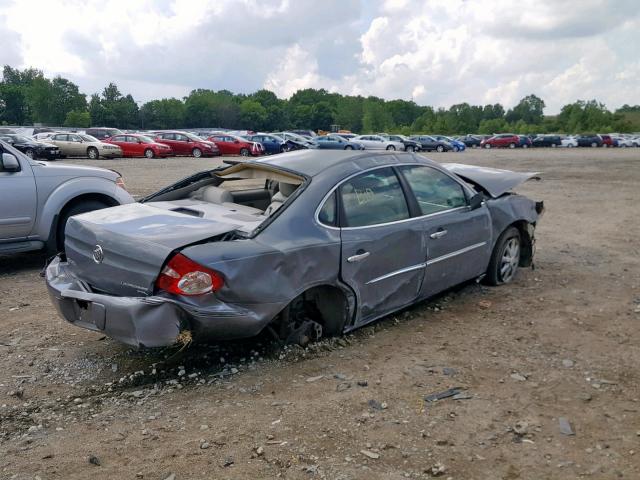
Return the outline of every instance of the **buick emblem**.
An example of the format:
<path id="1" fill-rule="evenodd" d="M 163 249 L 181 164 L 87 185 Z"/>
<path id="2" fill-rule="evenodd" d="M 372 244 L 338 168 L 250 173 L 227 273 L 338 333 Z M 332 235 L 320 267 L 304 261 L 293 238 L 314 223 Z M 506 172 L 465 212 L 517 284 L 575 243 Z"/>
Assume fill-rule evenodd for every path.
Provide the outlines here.
<path id="1" fill-rule="evenodd" d="M 94 249 L 93 248 L 92 256 L 95 263 L 99 264 L 103 262 L 104 258 L 104 253 L 102 248 L 100 245 L 96 245 Z"/>

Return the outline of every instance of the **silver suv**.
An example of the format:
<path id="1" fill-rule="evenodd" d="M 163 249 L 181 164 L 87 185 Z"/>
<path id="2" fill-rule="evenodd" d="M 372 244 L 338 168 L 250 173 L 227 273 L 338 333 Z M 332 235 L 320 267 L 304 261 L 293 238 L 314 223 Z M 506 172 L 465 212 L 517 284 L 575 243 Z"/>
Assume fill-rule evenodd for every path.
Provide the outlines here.
<path id="1" fill-rule="evenodd" d="M 69 217 L 94 210 L 134 202 L 133 198 L 124 188 L 124 183 L 120 175 L 114 171 L 95 167 L 64 165 L 32 160 L 5 142 L 0 141 L 0 254 L 47 249 L 51 251 L 62 251 L 64 244 L 64 228 Z"/>

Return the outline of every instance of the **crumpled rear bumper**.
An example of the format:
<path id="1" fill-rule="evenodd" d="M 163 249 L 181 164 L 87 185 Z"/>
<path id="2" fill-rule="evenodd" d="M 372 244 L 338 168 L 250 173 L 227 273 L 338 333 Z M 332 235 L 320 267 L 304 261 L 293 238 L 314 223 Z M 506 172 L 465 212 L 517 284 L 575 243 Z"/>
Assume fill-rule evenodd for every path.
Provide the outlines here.
<path id="1" fill-rule="evenodd" d="M 276 304 L 266 304 L 246 306 L 227 304 L 215 299 L 208 299 L 206 304 L 184 303 L 174 298 L 160 296 L 138 297 L 122 297 L 95 293 L 83 282 L 74 276 L 67 263 L 57 257 L 46 267 L 46 283 L 51 300 L 62 318 L 77 326 L 99 332 L 131 346 L 157 347 L 175 344 L 178 336 L 182 330 L 190 330 L 195 340 L 204 338 L 218 340 L 244 338 L 257 335 L 275 316 L 282 307 Z"/>

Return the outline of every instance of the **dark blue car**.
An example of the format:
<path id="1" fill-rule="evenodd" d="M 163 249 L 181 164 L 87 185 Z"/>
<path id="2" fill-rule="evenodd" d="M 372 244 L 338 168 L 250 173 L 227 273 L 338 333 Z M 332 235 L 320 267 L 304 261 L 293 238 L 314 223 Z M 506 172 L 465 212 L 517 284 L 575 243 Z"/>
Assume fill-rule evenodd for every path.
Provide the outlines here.
<path id="1" fill-rule="evenodd" d="M 283 152 L 289 150 L 286 145 L 284 141 L 280 138 L 274 135 L 268 134 L 256 134 L 252 135 L 246 136 L 247 140 L 260 143 L 264 148 L 266 154 L 275 154 Z"/>

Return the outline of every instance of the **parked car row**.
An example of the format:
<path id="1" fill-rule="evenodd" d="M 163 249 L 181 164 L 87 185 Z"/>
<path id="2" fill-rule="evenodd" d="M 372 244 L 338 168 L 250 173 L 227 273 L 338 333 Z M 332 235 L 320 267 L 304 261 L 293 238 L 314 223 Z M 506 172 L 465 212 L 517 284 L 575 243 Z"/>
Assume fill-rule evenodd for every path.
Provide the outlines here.
<path id="1" fill-rule="evenodd" d="M 455 138 L 457 140 L 464 143 L 467 147 L 474 148 L 508 148 L 549 147 L 565 147 L 569 148 L 576 147 L 640 147 L 640 135 L 618 134 L 595 134 L 567 135 L 553 134 L 531 135 L 521 135 L 506 133 L 493 135 L 473 135 L 471 134 Z"/>

